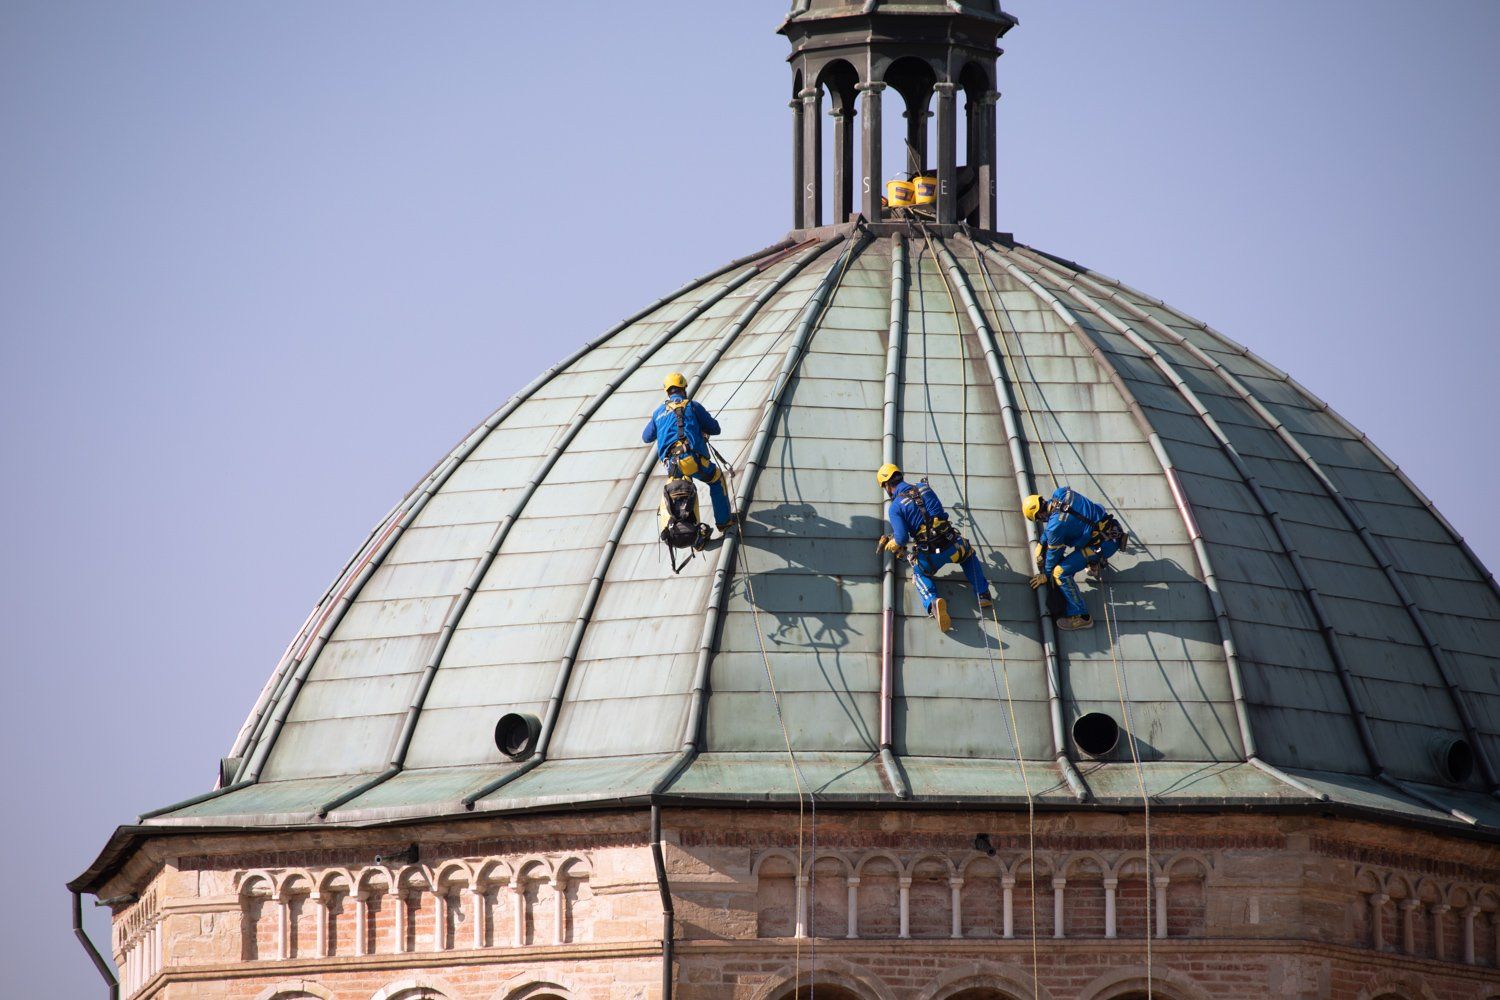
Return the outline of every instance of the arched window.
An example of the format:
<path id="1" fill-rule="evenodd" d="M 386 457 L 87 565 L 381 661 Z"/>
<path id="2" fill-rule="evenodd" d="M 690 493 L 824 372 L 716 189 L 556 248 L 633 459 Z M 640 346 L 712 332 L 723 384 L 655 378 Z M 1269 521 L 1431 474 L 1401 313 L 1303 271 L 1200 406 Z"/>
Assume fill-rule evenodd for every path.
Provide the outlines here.
<path id="1" fill-rule="evenodd" d="M 948 1000 L 1017 1000 L 1009 993 L 990 988 L 980 987 L 966 989 L 945 999 Z"/>
<path id="2" fill-rule="evenodd" d="M 557 983 L 543 981 L 530 983 L 516 988 L 504 994 L 504 1000 L 568 1000 Z"/>
<path id="3" fill-rule="evenodd" d="M 333 994 L 323 987 L 305 982 L 296 982 L 269 987 L 256 996 L 254 1000 L 332 1000 Z"/>
<path id="4" fill-rule="evenodd" d="M 885 71 L 884 80 L 901 98 L 904 105 L 905 130 L 904 135 L 892 137 L 896 150 L 904 150 L 906 173 L 924 172 L 930 165 L 932 101 L 937 75 L 930 62 L 908 55 L 895 61 Z"/>
<path id="5" fill-rule="evenodd" d="M 424 977 L 419 977 L 400 981 L 383 988 L 374 995 L 370 1000 L 451 1000 L 451 993 L 435 981 Z"/>
<path id="6" fill-rule="evenodd" d="M 857 994 L 843 987 L 818 983 L 816 987 L 816 997 L 820 1000 L 865 1000 Z M 794 991 L 788 991 L 778 996 L 777 1000 L 813 1000 L 814 992 L 813 985 L 805 985 Z"/>

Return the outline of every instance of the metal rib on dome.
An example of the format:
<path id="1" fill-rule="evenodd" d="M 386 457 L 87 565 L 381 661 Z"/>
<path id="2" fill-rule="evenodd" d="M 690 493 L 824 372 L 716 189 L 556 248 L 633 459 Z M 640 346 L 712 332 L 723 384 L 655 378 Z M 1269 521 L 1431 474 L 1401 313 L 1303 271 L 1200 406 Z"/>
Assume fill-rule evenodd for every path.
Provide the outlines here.
<path id="1" fill-rule="evenodd" d="M 1489 578 L 1376 452 L 1286 378 L 1204 328 L 1118 283 L 1022 247 L 880 227 L 827 233 L 818 246 L 784 244 L 691 286 L 582 349 L 481 426 L 373 533 L 279 665 L 233 749 L 249 759 L 238 782 L 153 820 L 160 823 L 335 822 L 610 801 L 787 799 L 795 794 L 764 664 L 770 663 L 798 764 L 821 798 L 833 801 L 1022 803 L 1018 746 L 1044 803 L 1138 803 L 1129 756 L 1077 754 L 1068 726 L 1085 712 L 1115 710 L 1115 659 L 1129 687 L 1128 724 L 1155 804 L 1336 804 L 1438 822 L 1458 815 L 1500 828 L 1489 767 L 1500 739 L 1500 694 L 1486 688 L 1500 643 L 1500 602 Z M 744 529 L 674 576 L 656 551 L 656 464 L 638 439 L 665 370 L 692 371 L 692 392 L 723 422 Z M 884 513 L 871 473 L 884 460 L 930 479 L 982 556 L 998 598 L 999 635 L 955 589 L 955 632 L 940 636 L 872 548 Z M 1089 602 L 1113 598 L 1121 632 L 1113 649 L 1103 631 L 1058 634 L 1026 583 L 1034 528 L 1018 514 L 1022 496 L 1070 483 L 1116 510 L 1138 543 Z M 530 760 L 508 762 L 490 740 L 497 717 L 527 711 L 545 720 Z M 1444 778 L 1430 756 L 1435 741 L 1466 739 L 1478 752 L 1485 780 Z M 995 681 L 999 641 L 1014 688 L 1021 732 L 1011 735 Z"/>
<path id="2" fill-rule="evenodd" d="M 1367 523 L 1318 462 L 1248 389 L 1218 362 L 1148 314 L 1122 301 L 1126 312 L 1164 336 L 1214 372 L 1243 401 L 1260 417 L 1317 479 L 1379 567 L 1427 647 L 1451 699 L 1466 738 L 1473 746 L 1486 783 L 1493 792 L 1496 787 L 1495 770 L 1475 725 L 1466 694 L 1461 690 L 1449 657 L 1382 546 L 1376 541 Z M 1065 289 L 1147 355 L 1189 401 L 1221 446 L 1283 537 L 1286 531 L 1256 478 L 1205 405 L 1158 350 L 1074 283 Z M 1039 263 L 1040 274 L 1064 281 L 1071 281 L 1038 255 L 1026 255 Z M 1379 752 L 1373 744 L 1367 749 L 1379 770 Z M 1358 697 L 1351 698 L 1351 707 L 1363 717 Z M 1084 285 L 1094 284 L 1081 274 L 1075 280 Z M 1305 584 L 1310 593 L 1316 594 L 1315 587 Z"/>

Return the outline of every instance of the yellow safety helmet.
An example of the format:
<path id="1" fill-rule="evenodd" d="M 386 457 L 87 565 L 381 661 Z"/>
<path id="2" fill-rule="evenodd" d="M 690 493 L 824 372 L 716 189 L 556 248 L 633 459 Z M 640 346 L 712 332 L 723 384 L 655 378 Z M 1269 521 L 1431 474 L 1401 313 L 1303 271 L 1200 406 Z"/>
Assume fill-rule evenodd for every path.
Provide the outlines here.
<path id="1" fill-rule="evenodd" d="M 687 380 L 683 374 L 679 372 L 673 372 L 664 378 L 664 390 L 670 393 L 673 389 L 677 389 L 686 392 L 687 386 Z"/>
<path id="2" fill-rule="evenodd" d="M 891 481 L 901 479 L 901 470 L 895 464 L 887 463 L 879 468 L 876 476 L 878 485 L 882 488 L 886 487 Z"/>
<path id="3" fill-rule="evenodd" d="M 1032 521 L 1037 520 L 1043 509 L 1044 504 L 1043 499 L 1040 495 L 1033 494 L 1026 497 L 1023 503 L 1022 510 L 1023 514 L 1027 520 Z"/>

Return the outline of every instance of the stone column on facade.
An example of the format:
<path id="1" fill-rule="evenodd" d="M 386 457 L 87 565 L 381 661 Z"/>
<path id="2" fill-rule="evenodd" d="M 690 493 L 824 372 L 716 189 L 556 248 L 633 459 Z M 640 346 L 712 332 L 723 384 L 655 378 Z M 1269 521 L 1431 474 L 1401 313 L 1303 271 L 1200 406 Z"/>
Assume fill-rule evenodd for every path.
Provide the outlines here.
<path id="1" fill-rule="evenodd" d="M 1168 936 L 1168 920 L 1167 903 L 1170 880 L 1168 876 L 1162 875 L 1157 877 L 1153 880 L 1155 887 L 1155 906 L 1156 938 L 1163 939 Z"/>
<path id="2" fill-rule="evenodd" d="M 487 912 L 485 893 L 482 885 L 476 881 L 465 888 L 471 908 L 472 946 L 476 950 L 484 947 Z"/>
<path id="3" fill-rule="evenodd" d="M 906 152 L 907 172 L 914 176 L 926 170 L 927 150 L 927 122 L 931 115 L 924 104 L 908 103 L 907 109 L 902 113 L 906 121 Z"/>
<path id="4" fill-rule="evenodd" d="M 282 960 L 290 959 L 290 901 L 288 895 L 279 892 L 275 898 L 277 906 L 277 959 Z"/>
<path id="5" fill-rule="evenodd" d="M 408 939 L 407 926 L 410 918 L 406 893 L 398 889 L 392 895 L 394 910 L 396 937 L 396 953 L 404 953 L 408 950 L 407 943 Z"/>
<path id="6" fill-rule="evenodd" d="M 804 138 L 802 100 L 798 97 L 789 102 L 789 106 L 793 113 L 793 182 L 794 228 L 803 228 L 804 224 L 803 175 L 804 171 L 804 155 L 803 144 Z"/>
<path id="7" fill-rule="evenodd" d="M 355 936 L 354 949 L 355 956 L 363 957 L 367 954 L 368 928 L 368 907 L 369 895 L 367 891 L 362 890 L 353 894 L 355 912 L 354 917 L 354 932 Z"/>
<path id="8" fill-rule="evenodd" d="M 1056 875 L 1052 878 L 1054 918 L 1054 929 L 1053 934 L 1054 938 L 1060 939 L 1065 937 L 1064 913 L 1066 877 L 1061 875 Z"/>
<path id="9" fill-rule="evenodd" d="M 962 939 L 962 890 L 965 880 L 959 876 L 949 879 L 950 893 L 950 938 L 957 939 Z"/>
<path id="10" fill-rule="evenodd" d="M 936 219 L 939 224 L 953 224 L 957 219 L 958 186 L 957 181 L 956 114 L 956 86 L 951 83 L 941 82 L 935 85 L 937 96 L 937 114 L 938 164 L 937 168 L 938 194 L 936 209 Z"/>
<path id="11" fill-rule="evenodd" d="M 846 880 L 846 896 L 847 922 L 846 939 L 858 939 L 858 889 L 861 879 L 857 876 L 849 876 Z"/>
<path id="12" fill-rule="evenodd" d="M 821 118 L 821 88 L 811 87 L 801 92 L 803 104 L 802 120 L 803 128 L 803 182 L 802 199 L 804 228 L 814 228 L 821 225 L 822 191 Z"/>
<path id="13" fill-rule="evenodd" d="M 1471 905 L 1462 912 L 1463 920 L 1462 937 L 1463 963 L 1468 964 L 1476 964 L 1475 920 L 1481 909 L 1477 906 Z"/>
<path id="14" fill-rule="evenodd" d="M 1446 913 L 1452 909 L 1448 903 L 1436 903 L 1430 909 L 1432 920 L 1432 932 L 1433 952 L 1432 957 L 1440 961 L 1444 960 L 1445 945 L 1443 924 Z"/>
<path id="15" fill-rule="evenodd" d="M 981 153 L 977 169 L 979 188 L 979 227 L 989 230 L 998 230 L 997 159 L 997 104 L 1000 94 L 994 90 L 980 96 L 979 144 Z M 975 160 L 971 149 L 970 160 Z"/>
<path id="16" fill-rule="evenodd" d="M 525 890 L 523 882 L 518 878 L 509 884 L 513 897 L 514 930 L 513 935 L 513 946 L 519 948 L 523 946 L 524 942 L 525 908 Z"/>
<path id="17" fill-rule="evenodd" d="M 439 952 L 445 950 L 448 913 L 450 903 L 449 898 L 440 885 L 434 885 L 432 891 L 434 901 L 433 912 L 433 933 L 430 951 Z"/>
<path id="18" fill-rule="evenodd" d="M 807 915 L 807 876 L 800 874 L 795 878 L 795 916 L 794 937 L 799 938 L 808 938 Z"/>
<path id="19" fill-rule="evenodd" d="M 913 879 L 908 876 L 901 876 L 899 880 L 899 938 L 906 939 L 910 937 L 910 887 Z"/>
<path id="20" fill-rule="evenodd" d="M 1377 951 L 1385 949 L 1386 945 L 1384 938 L 1383 915 L 1384 905 L 1391 900 L 1386 893 L 1375 893 L 1370 895 L 1372 935 L 1372 948 Z"/>
<path id="21" fill-rule="evenodd" d="M 862 133 L 863 138 L 861 195 L 864 215 L 871 221 L 880 221 L 882 217 L 882 169 L 883 147 L 882 120 L 882 93 L 887 84 L 877 82 L 859 84 L 856 88 L 864 93 Z"/>
<path id="22" fill-rule="evenodd" d="M 561 945 L 566 942 L 566 903 L 567 877 L 563 875 L 558 875 L 553 877 L 554 931 L 554 944 Z"/>
<path id="23" fill-rule="evenodd" d="M 327 905 L 327 898 L 321 892 L 315 891 L 308 896 L 306 903 L 313 911 L 316 921 L 316 929 L 314 946 L 316 958 L 325 958 L 329 956 L 328 946 L 329 942 L 328 923 L 331 917 L 330 911 Z"/>
<path id="24" fill-rule="evenodd" d="M 1117 938 L 1117 915 L 1116 910 L 1118 879 L 1114 877 L 1108 877 L 1103 880 L 1105 895 L 1105 937 L 1110 939 Z"/>
<path id="25" fill-rule="evenodd" d="M 1002 878 L 1002 936 L 1007 939 L 1014 938 L 1014 889 L 1016 882 L 1015 875 L 1005 874 Z"/>
<path id="26" fill-rule="evenodd" d="M 834 127 L 834 149 L 833 224 L 844 224 L 854 211 L 854 128 L 855 111 L 853 107 L 833 107 L 830 112 Z"/>
<path id="27" fill-rule="evenodd" d="M 1422 904 L 1417 900 L 1407 898 L 1400 903 L 1402 922 L 1402 949 L 1404 953 L 1410 955 L 1415 953 L 1415 911 Z"/>

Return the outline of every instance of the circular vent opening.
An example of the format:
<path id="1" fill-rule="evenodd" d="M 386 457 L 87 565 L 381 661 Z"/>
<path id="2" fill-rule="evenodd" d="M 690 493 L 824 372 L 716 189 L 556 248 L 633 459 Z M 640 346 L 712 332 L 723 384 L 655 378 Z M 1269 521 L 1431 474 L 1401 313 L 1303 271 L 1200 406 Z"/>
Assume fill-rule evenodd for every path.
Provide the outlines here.
<path id="1" fill-rule="evenodd" d="M 1111 753 L 1117 746 L 1121 732 L 1116 721 L 1110 716 L 1104 713 L 1093 712 L 1083 715 L 1076 720 L 1072 728 L 1073 738 L 1080 750 L 1091 757 L 1102 757 Z"/>
<path id="2" fill-rule="evenodd" d="M 1473 773 L 1475 762 L 1473 750 L 1467 740 L 1448 737 L 1439 737 L 1434 743 L 1432 749 L 1434 760 L 1439 772 L 1446 781 L 1457 783 L 1466 782 Z"/>
<path id="3" fill-rule="evenodd" d="M 535 716 L 521 713 L 508 713 L 499 720 L 495 729 L 495 743 L 500 752 L 513 760 L 520 760 L 531 755 L 536 746 L 540 731 L 540 722 Z"/>

